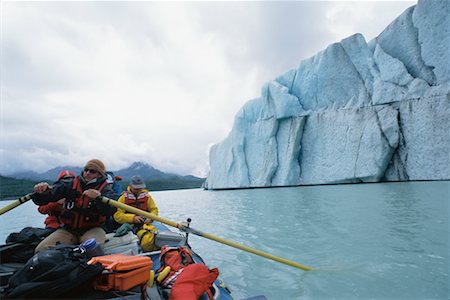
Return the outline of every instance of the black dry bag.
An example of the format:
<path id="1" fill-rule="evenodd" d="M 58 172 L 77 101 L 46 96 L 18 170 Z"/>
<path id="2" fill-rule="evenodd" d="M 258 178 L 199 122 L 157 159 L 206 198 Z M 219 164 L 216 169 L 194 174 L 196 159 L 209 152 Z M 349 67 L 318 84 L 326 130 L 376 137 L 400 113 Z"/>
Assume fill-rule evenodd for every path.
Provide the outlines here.
<path id="1" fill-rule="evenodd" d="M 14 299 L 15 298 L 48 298 L 62 298 L 70 296 L 73 297 L 76 293 L 91 287 L 91 284 L 95 277 L 103 271 L 103 267 L 99 264 L 88 265 L 86 254 L 76 247 L 78 246 L 58 245 L 55 248 L 39 252 L 30 259 L 23 268 L 22 268 L 10 278 L 8 287 L 2 294 L 2 298 Z"/>

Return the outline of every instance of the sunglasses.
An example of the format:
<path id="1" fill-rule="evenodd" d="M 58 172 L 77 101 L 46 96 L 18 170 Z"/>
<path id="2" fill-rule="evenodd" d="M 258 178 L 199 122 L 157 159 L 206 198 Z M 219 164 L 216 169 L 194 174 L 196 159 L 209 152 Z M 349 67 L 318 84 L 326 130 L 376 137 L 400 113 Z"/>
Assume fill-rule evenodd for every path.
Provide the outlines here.
<path id="1" fill-rule="evenodd" d="M 94 169 L 90 169 L 86 168 L 85 167 L 84 172 L 93 174 L 97 174 L 98 172 L 98 171 Z"/>

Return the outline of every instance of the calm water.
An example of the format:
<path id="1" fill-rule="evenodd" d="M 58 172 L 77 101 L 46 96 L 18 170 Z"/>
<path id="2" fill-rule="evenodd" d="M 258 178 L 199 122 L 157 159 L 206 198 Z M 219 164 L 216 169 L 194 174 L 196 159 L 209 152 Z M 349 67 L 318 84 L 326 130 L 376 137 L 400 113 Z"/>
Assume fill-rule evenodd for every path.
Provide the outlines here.
<path id="1" fill-rule="evenodd" d="M 316 271 L 306 272 L 195 236 L 190 237 L 191 246 L 203 257 L 210 267 L 219 267 L 222 278 L 233 292 L 236 299 L 262 294 L 273 300 L 282 299 L 449 299 L 449 223 L 450 181 L 444 182 L 423 182 L 347 185 L 222 191 L 191 190 L 158 192 L 152 193 L 160 209 L 161 216 L 177 221 L 183 221 L 190 216 L 193 220 L 191 227 L 294 261 L 320 269 Z M 45 218 L 38 213 L 31 201 L 0 217 L 0 241 L 4 241 L 9 232 L 18 230 L 25 226 L 40 226 Z M 0 202 L 2 207 L 10 202 Z"/>

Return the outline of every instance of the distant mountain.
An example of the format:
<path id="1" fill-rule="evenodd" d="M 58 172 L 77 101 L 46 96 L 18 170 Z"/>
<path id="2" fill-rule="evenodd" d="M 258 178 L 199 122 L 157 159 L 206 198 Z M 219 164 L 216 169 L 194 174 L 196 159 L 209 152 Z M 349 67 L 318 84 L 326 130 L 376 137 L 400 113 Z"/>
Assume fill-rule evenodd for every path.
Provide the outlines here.
<path id="1" fill-rule="evenodd" d="M 204 182 L 204 178 L 199 178 L 191 175 L 183 176 L 171 173 L 166 173 L 154 168 L 148 164 L 141 162 L 135 162 L 126 168 L 114 171 L 114 175 L 122 176 L 121 186 L 125 189 L 133 175 L 139 175 L 145 180 L 148 189 L 152 191 L 200 188 Z M 0 175 L 0 199 L 22 196 L 32 191 L 34 184 L 40 181 L 54 182 L 61 170 L 70 170 L 77 175 L 81 173 L 83 168 L 70 166 L 55 167 L 43 173 L 39 173 L 31 171 L 12 174 L 7 177 Z"/>
<path id="2" fill-rule="evenodd" d="M 14 173 L 8 176 L 10 177 L 18 179 L 24 179 L 38 181 L 55 181 L 60 171 L 64 170 L 68 170 L 72 171 L 76 175 L 80 174 L 83 168 L 79 167 L 69 166 L 63 166 L 59 167 L 56 167 L 42 173 L 38 173 L 33 171 L 26 171 L 22 172 Z"/>
<path id="3" fill-rule="evenodd" d="M 22 172 L 18 172 L 8 175 L 8 177 L 13 178 L 19 179 L 34 180 L 42 180 L 39 178 L 42 178 L 42 175 L 43 174 L 32 171 L 24 171 Z"/>
<path id="4" fill-rule="evenodd" d="M 177 175 L 165 173 L 153 167 L 148 164 L 141 162 L 135 162 L 127 168 L 118 170 L 119 171 L 113 171 L 115 175 L 121 176 L 123 180 L 128 181 L 135 175 L 139 175 L 146 180 L 151 180 L 162 179 L 172 177 Z"/>
<path id="5" fill-rule="evenodd" d="M 147 188 L 151 191 L 171 190 L 186 189 L 201 188 L 204 181 L 204 179 L 189 175 L 187 176 L 180 176 L 171 174 L 174 176 L 160 179 L 146 179 Z M 43 180 L 45 179 L 35 180 L 19 179 L 2 176 L 0 174 L 0 200 L 13 199 L 28 194 L 33 190 L 33 186 L 39 181 Z M 129 180 L 125 178 L 121 183 L 123 190 L 127 187 Z M 45 174 L 51 174 L 49 169 Z M 48 180 L 49 182 L 53 182 L 53 180 Z M 59 172 L 61 168 L 57 168 Z"/>
<path id="6" fill-rule="evenodd" d="M 144 180 L 149 181 L 171 179 L 175 178 L 189 181 L 194 180 L 194 181 L 202 179 L 191 175 L 184 176 L 171 173 L 166 173 L 157 169 L 146 163 L 142 162 L 133 162 L 129 167 L 115 171 L 113 171 L 115 175 L 121 176 L 124 181 L 129 181 L 133 175 L 140 175 Z M 20 179 L 24 179 L 36 181 L 54 181 L 61 170 L 71 170 L 76 175 L 80 174 L 83 168 L 82 167 L 66 166 L 62 166 L 60 167 L 56 167 L 42 173 L 38 173 L 33 171 L 28 171 L 15 173 L 7 176 L 13 178 Z"/>

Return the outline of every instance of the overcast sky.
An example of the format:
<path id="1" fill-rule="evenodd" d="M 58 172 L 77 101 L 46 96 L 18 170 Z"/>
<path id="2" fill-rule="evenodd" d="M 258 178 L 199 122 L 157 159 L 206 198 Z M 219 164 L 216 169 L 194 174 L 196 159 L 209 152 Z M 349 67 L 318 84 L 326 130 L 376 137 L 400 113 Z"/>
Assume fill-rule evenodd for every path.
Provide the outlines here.
<path id="1" fill-rule="evenodd" d="M 24 170 L 44 171 L 57 166 L 68 165 L 83 166 L 88 159 L 97 158 L 103 160 L 110 171 L 129 166 L 134 161 L 146 162 L 166 172 L 206 176 L 209 169 L 208 154 L 210 146 L 223 140 L 230 131 L 237 111 L 249 100 L 259 97 L 262 85 L 289 70 L 297 67 L 301 61 L 324 49 L 328 45 L 358 32 L 363 34 L 368 41 L 380 34 L 385 27 L 415 1 L 341 2 L 324 1 L 272 2 L 1 2 L 1 75 L 0 174 L 5 175 Z"/>

